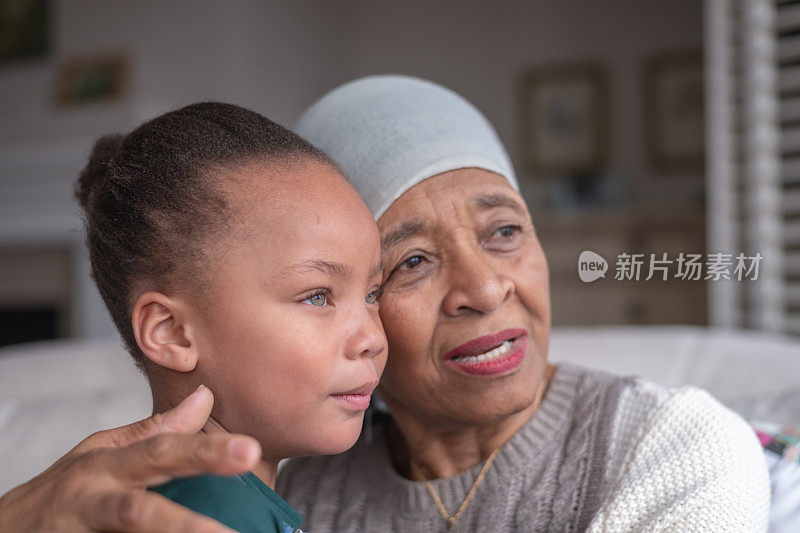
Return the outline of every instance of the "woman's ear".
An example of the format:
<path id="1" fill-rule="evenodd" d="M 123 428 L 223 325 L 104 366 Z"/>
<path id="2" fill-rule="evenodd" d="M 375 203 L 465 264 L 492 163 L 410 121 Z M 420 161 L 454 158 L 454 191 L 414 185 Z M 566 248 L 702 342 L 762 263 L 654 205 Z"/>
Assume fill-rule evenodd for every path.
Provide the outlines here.
<path id="1" fill-rule="evenodd" d="M 137 299 L 132 314 L 132 324 L 137 344 L 146 357 L 159 366 L 182 372 L 188 372 L 194 369 L 198 361 L 197 347 L 186 322 L 185 304 L 158 292 L 151 291 L 143 294 Z"/>

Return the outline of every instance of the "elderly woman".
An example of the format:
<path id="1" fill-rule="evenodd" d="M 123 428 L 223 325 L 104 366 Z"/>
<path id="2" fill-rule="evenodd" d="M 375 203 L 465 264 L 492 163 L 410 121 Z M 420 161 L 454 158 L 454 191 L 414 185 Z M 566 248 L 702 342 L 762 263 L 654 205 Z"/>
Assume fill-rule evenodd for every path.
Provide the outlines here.
<path id="1" fill-rule="evenodd" d="M 547 361 L 550 321 L 547 263 L 506 153 L 491 126 L 473 106 L 447 89 L 421 80 L 392 76 L 360 79 L 336 89 L 312 106 L 298 123 L 297 131 L 334 158 L 370 207 L 381 231 L 384 274 L 381 316 L 389 342 L 389 360 L 379 388 L 382 413 L 370 412 L 361 441 L 344 455 L 291 460 L 279 477 L 277 490 L 305 517 L 304 528 L 313 532 L 384 531 L 760 531 L 766 528 L 769 500 L 768 476 L 759 445 L 750 427 L 704 392 L 693 388 L 669 389 L 636 378 L 621 378 L 568 365 L 551 366 Z M 200 437 L 160 436 L 162 454 L 148 460 L 133 446 L 108 452 L 91 462 L 78 452 L 6 499 L 5 509 L 21 520 L 21 507 L 35 511 L 50 501 L 49 513 L 65 513 L 65 484 L 78 494 L 94 493 L 71 518 L 76 530 L 97 523 L 114 523 L 116 530 L 155 530 L 168 524 L 198 527 L 202 520 L 134 489 L 205 469 L 236 470 L 218 441 L 201 452 Z M 195 430 L 187 414 L 173 413 L 143 425 L 89 439 L 81 450 L 173 430 Z M 101 518 L 103 498 L 122 493 L 132 495 L 118 517 Z M 137 469 L 148 471 L 134 483 L 118 481 L 136 476 Z M 76 470 L 87 465 L 94 470 L 80 478 Z M 89 489 L 102 476 L 104 490 Z M 168 453 L 166 442 L 183 448 Z"/>
<path id="2" fill-rule="evenodd" d="M 380 313 L 389 342 L 389 360 L 378 391 L 391 416 L 351 450 L 339 456 L 296 459 L 285 468 L 277 488 L 306 518 L 305 526 L 312 531 L 546 531 L 763 530 L 767 521 L 769 489 L 764 460 L 751 428 L 699 389 L 668 389 L 640 380 L 616 377 L 566 365 L 554 367 L 547 362 L 550 321 L 547 263 L 505 151 L 490 125 L 474 107 L 454 93 L 425 81 L 399 77 L 372 77 L 349 83 L 326 95 L 303 115 L 296 131 L 334 158 L 373 212 L 381 232 L 385 274 Z"/>

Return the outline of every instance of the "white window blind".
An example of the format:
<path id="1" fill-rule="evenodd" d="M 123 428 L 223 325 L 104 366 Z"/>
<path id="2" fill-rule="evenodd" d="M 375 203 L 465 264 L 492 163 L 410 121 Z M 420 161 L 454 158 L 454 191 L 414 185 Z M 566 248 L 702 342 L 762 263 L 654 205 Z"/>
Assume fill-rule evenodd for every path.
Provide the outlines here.
<path id="1" fill-rule="evenodd" d="M 705 55 L 707 122 L 707 187 L 708 253 L 761 254 L 758 279 L 754 281 L 716 281 L 709 284 L 710 324 L 721 326 L 741 326 L 800 334 L 800 1 L 788 2 L 769 0 L 706 0 L 705 19 Z M 790 169 L 794 174 L 794 186 L 788 173 Z M 793 113 L 796 119 L 787 119 Z"/>

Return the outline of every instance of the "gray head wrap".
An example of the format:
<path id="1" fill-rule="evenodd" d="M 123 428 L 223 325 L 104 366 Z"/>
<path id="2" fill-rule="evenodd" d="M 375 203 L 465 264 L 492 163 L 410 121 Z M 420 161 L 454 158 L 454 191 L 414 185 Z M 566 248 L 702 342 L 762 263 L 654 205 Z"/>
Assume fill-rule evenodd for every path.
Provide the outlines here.
<path id="1" fill-rule="evenodd" d="M 399 196 L 422 180 L 447 171 L 470 167 L 482 168 L 504 176 L 516 190 L 518 185 L 509 157 L 492 126 L 476 108 L 456 93 L 434 83 L 410 77 L 393 75 L 361 78 L 334 89 L 311 106 L 298 121 L 295 131 L 332 157 L 361 196 L 377 220 Z"/>

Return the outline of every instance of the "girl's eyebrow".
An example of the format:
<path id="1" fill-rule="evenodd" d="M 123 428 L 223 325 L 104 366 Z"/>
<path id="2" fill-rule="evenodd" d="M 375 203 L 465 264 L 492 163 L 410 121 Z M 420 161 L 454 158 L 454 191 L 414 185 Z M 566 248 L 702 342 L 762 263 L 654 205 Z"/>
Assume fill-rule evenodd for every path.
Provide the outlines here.
<path id="1" fill-rule="evenodd" d="M 322 260 L 308 260 L 303 262 L 288 266 L 283 271 L 281 275 L 283 277 L 306 274 L 312 271 L 320 272 L 349 281 L 354 281 L 357 277 L 354 269 L 350 266 L 339 262 Z M 371 277 L 381 274 L 383 267 L 382 263 L 379 263 L 373 270 Z"/>
<path id="2" fill-rule="evenodd" d="M 348 265 L 338 262 L 322 260 L 309 260 L 289 266 L 282 271 L 282 277 L 308 273 L 312 271 L 318 271 L 336 277 L 348 280 L 352 280 L 356 278 L 355 271 Z"/>

